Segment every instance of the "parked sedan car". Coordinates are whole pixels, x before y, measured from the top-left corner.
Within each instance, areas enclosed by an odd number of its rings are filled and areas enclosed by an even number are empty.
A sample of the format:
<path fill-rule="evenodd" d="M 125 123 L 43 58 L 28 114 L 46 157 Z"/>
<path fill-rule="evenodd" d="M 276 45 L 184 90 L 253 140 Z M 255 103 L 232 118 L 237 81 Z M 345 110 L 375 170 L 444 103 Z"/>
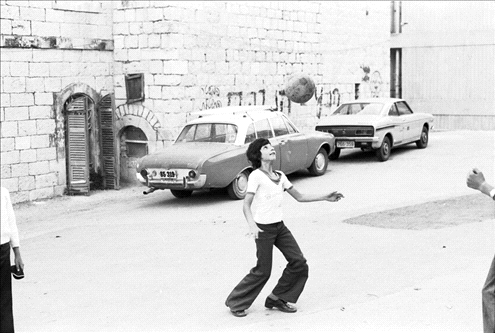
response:
<path fill-rule="evenodd" d="M 369 150 L 374 150 L 379 161 L 385 161 L 389 159 L 392 148 L 415 142 L 418 148 L 427 148 L 429 132 L 433 127 L 433 115 L 426 113 L 414 113 L 404 99 L 390 98 L 372 98 L 343 103 L 328 117 L 317 124 L 316 130 L 333 134 L 336 141 L 336 150 L 329 156 L 332 161 L 338 158 L 342 149 L 360 148 L 364 151 Z"/>
<path fill-rule="evenodd" d="M 332 134 L 315 131 L 308 133 L 301 133 L 285 114 L 271 110 L 268 106 L 246 106 L 221 108 L 199 112 L 200 117 L 186 124 L 173 145 L 160 151 L 143 157 L 137 164 L 137 179 L 149 189 L 143 193 L 150 193 L 157 189 L 170 189 L 173 195 L 180 198 L 190 196 L 193 191 L 202 189 L 227 188 L 229 196 L 235 199 L 243 199 L 246 193 L 247 180 L 252 168 L 246 156 L 246 150 L 250 142 L 260 137 L 268 138 L 277 151 L 277 159 L 273 167 L 288 174 L 307 168 L 312 175 L 324 175 L 328 165 L 328 156 L 335 151 L 335 142 Z"/>

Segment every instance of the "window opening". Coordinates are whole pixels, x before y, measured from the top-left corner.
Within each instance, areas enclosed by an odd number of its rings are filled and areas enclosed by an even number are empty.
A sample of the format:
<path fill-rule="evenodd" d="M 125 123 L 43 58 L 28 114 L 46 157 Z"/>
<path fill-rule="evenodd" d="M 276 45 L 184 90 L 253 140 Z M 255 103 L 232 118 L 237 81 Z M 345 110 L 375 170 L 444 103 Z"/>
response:
<path fill-rule="evenodd" d="M 144 76 L 141 72 L 141 74 L 131 74 L 125 75 L 125 79 L 127 99 L 127 103 L 131 103 L 144 100 Z"/>
<path fill-rule="evenodd" d="M 138 157 L 136 158 L 142 157 L 148 154 L 148 141 L 146 136 L 143 131 L 139 128 L 132 126 L 127 126 L 124 132 L 124 140 L 126 148 L 126 153 L 127 157 Z"/>

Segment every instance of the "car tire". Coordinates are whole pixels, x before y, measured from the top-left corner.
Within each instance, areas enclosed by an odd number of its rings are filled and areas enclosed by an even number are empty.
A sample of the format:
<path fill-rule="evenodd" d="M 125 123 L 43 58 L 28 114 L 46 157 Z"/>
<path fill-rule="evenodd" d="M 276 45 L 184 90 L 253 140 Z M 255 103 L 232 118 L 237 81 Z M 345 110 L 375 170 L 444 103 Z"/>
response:
<path fill-rule="evenodd" d="M 193 191 L 189 190 L 170 190 L 173 195 L 177 198 L 184 198 L 189 197 L 191 196 Z"/>
<path fill-rule="evenodd" d="M 328 166 L 328 161 L 329 161 L 327 152 L 324 148 L 320 148 L 313 161 L 311 165 L 308 169 L 310 173 L 311 174 L 315 176 L 320 176 L 324 174 L 325 173 Z"/>
<path fill-rule="evenodd" d="M 341 148 L 335 148 L 335 149 L 333 153 L 329 155 L 329 159 L 332 160 L 337 160 L 339 158 L 341 150 Z"/>
<path fill-rule="evenodd" d="M 239 200 L 244 199 L 245 196 L 247 191 L 247 185 L 249 174 L 248 170 L 243 170 L 245 171 L 240 172 L 235 178 L 229 185 L 227 188 L 227 192 L 230 198 L 234 199 L 235 200 Z"/>
<path fill-rule="evenodd" d="M 424 126 L 421 133 L 420 139 L 417 141 L 416 142 L 416 146 L 421 149 L 422 149 L 426 148 L 428 144 L 429 132 L 427 127 L 425 126 Z"/>
<path fill-rule="evenodd" d="M 389 136 L 385 137 L 382 143 L 382 144 L 378 150 L 376 150 L 376 155 L 379 161 L 386 161 L 389 159 L 391 151 L 391 145 L 389 137 L 387 137 Z"/>

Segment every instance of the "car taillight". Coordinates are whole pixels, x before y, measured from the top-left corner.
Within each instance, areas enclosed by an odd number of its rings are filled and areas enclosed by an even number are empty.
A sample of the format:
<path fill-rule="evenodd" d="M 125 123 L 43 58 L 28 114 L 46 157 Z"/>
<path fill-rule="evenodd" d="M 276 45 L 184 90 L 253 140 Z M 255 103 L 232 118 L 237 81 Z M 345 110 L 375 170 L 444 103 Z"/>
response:
<path fill-rule="evenodd" d="M 365 136 L 372 136 L 373 134 L 373 130 L 371 129 L 363 129 L 359 130 L 356 130 L 356 135 Z"/>

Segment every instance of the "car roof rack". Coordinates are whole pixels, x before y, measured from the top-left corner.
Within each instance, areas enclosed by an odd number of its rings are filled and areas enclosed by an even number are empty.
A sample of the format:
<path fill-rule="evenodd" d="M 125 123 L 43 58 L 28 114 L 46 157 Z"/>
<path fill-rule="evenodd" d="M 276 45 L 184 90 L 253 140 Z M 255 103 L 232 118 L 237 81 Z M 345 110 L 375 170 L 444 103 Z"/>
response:
<path fill-rule="evenodd" d="M 204 110 L 202 111 L 192 112 L 191 115 L 196 115 L 200 118 L 204 116 L 217 115 L 230 115 L 247 114 L 250 112 L 254 112 L 271 111 L 269 112 L 277 111 L 277 107 L 269 106 L 262 105 L 264 106 L 238 106 L 218 108 Z"/>

